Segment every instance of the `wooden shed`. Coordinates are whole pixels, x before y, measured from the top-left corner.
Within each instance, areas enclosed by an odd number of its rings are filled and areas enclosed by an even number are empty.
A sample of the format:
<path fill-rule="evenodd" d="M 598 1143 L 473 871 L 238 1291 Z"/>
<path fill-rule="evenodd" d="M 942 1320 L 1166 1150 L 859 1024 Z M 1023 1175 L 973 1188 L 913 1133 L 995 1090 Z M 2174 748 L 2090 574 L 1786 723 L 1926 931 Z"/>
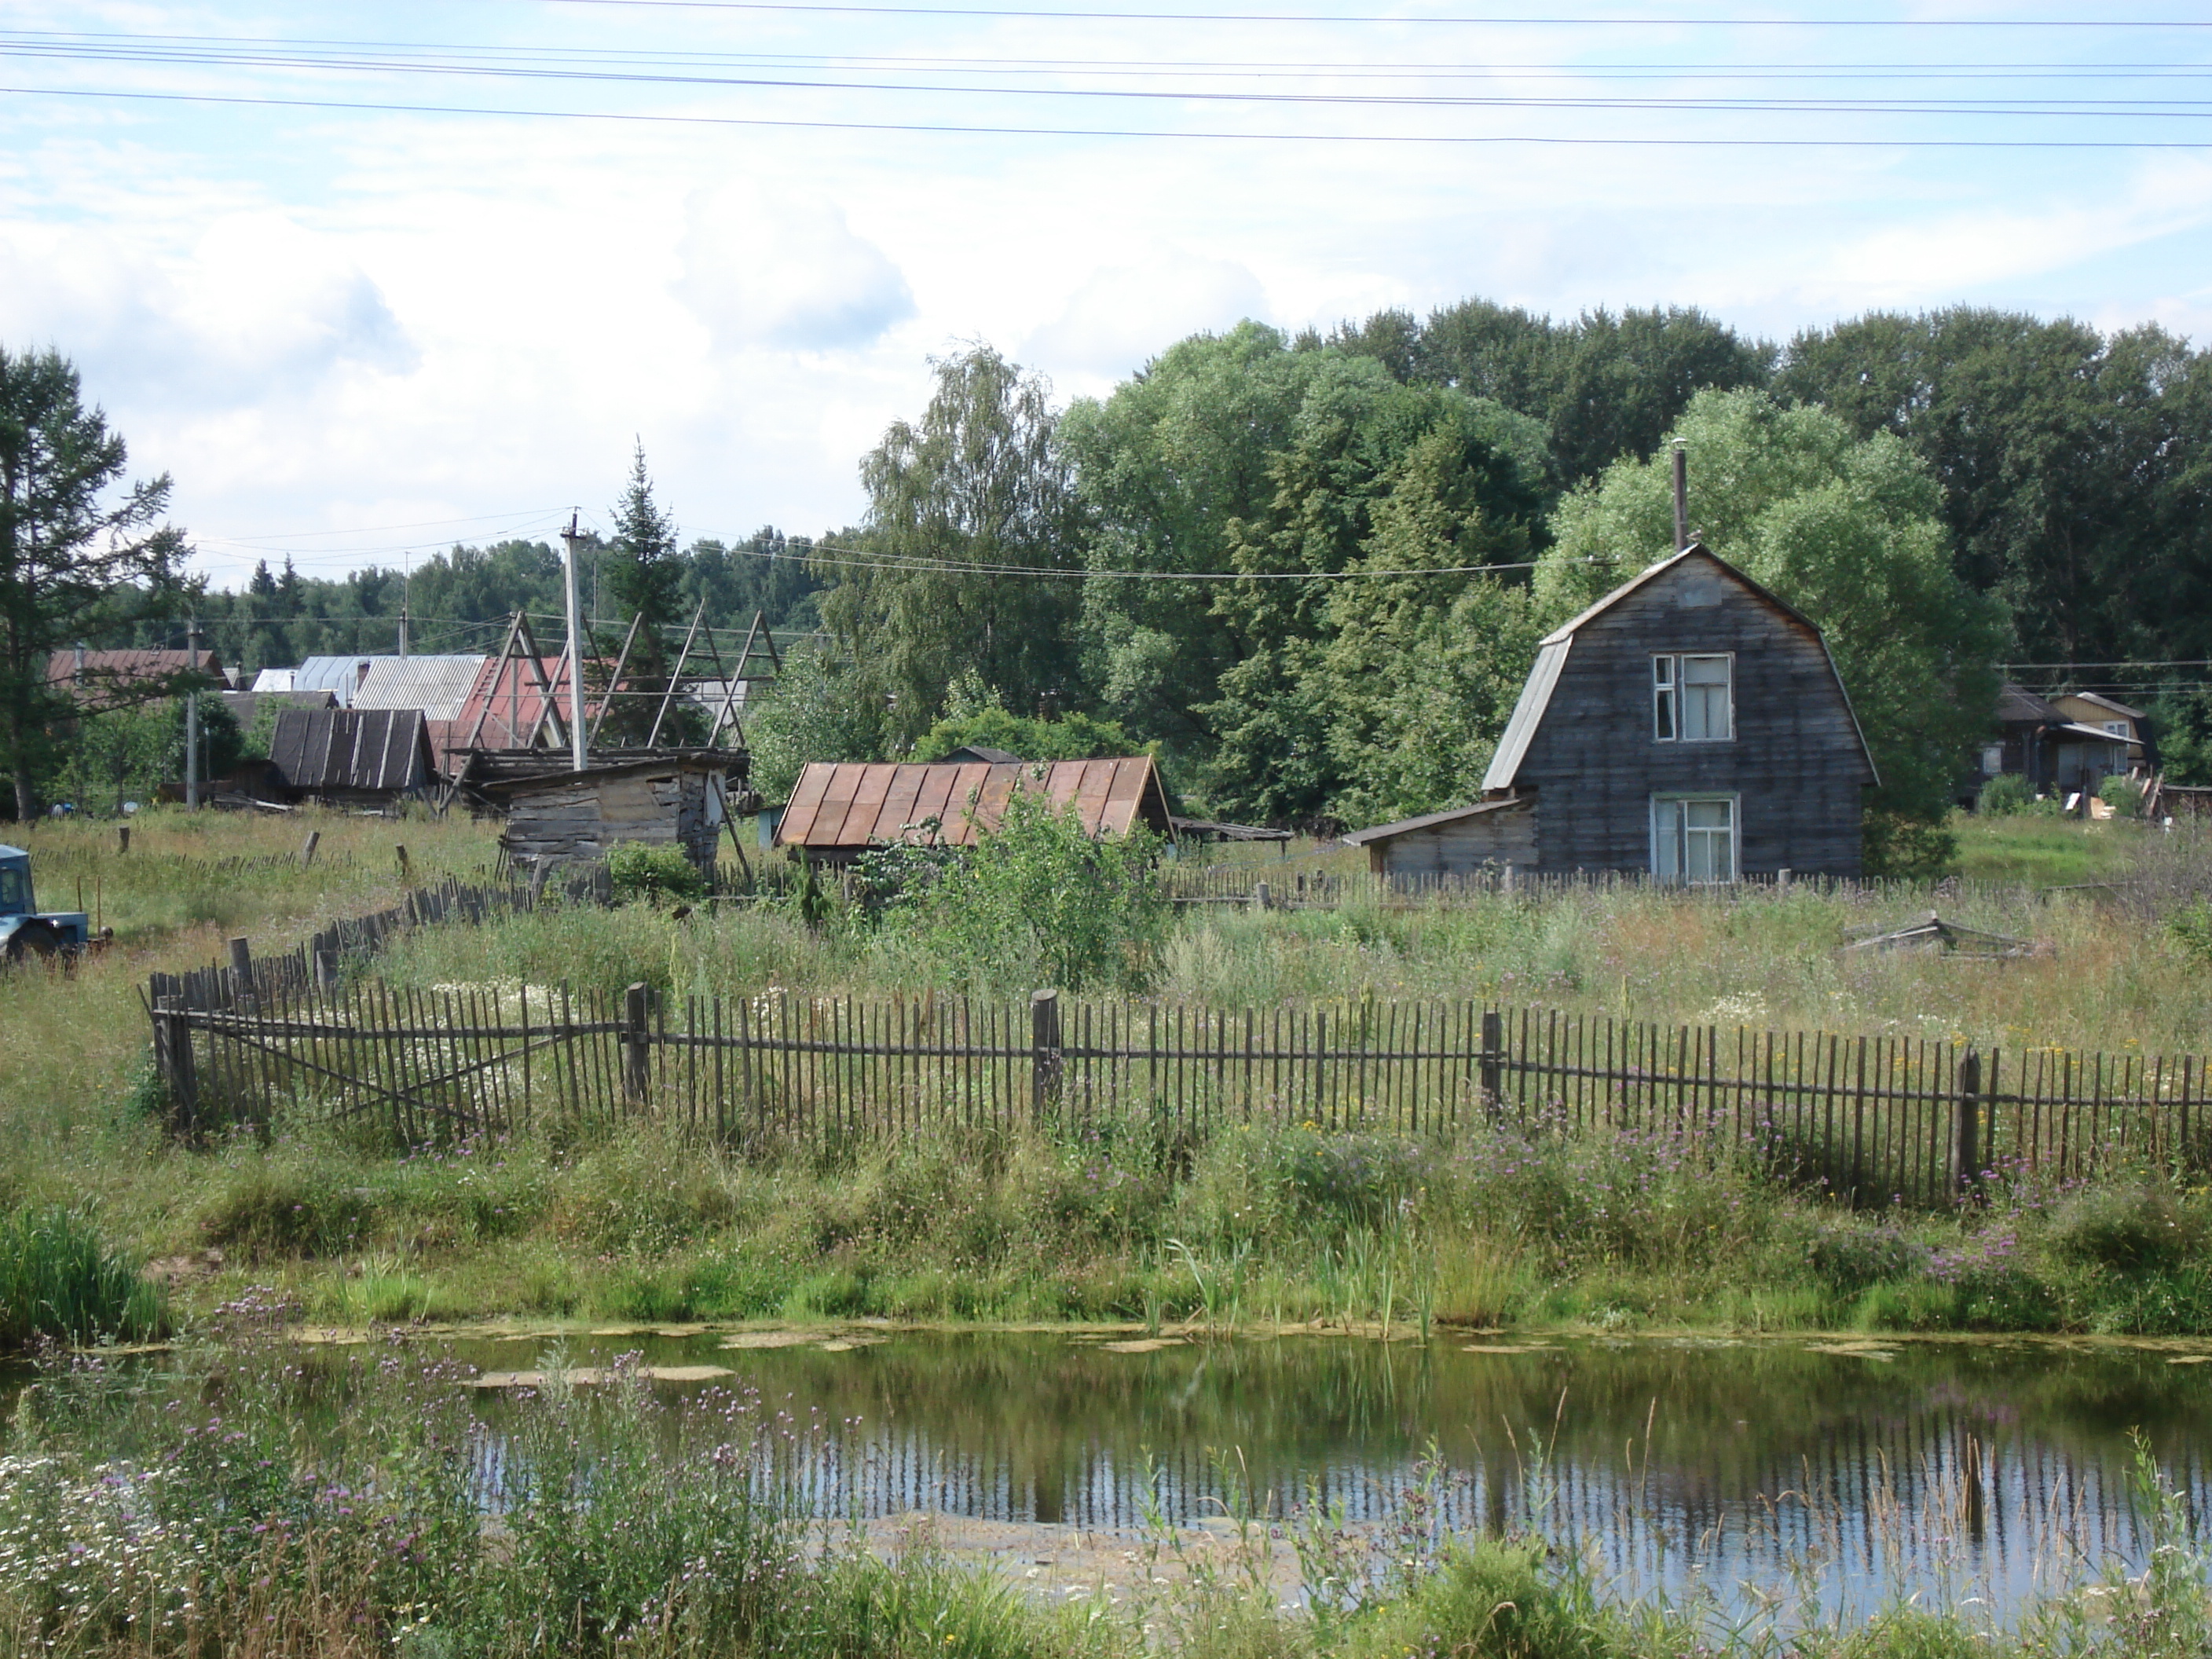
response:
<path fill-rule="evenodd" d="M 433 771 L 425 721 L 420 709 L 364 711 L 288 708 L 278 714 L 270 738 L 270 760 L 291 795 L 336 805 L 385 807 L 423 793 L 432 781 Z"/>
<path fill-rule="evenodd" d="M 804 769 L 776 830 L 775 844 L 818 861 L 841 865 L 873 847 L 938 840 L 950 845 L 975 845 L 998 826 L 1008 800 L 1017 791 L 1042 793 L 1057 810 L 1074 805 L 1091 836 L 1123 835 L 1140 823 L 1166 840 L 1174 838 L 1168 800 L 1151 756 L 1042 763 L 810 763 Z"/>
<path fill-rule="evenodd" d="M 1695 544 L 1645 570 L 1545 638 L 1474 805 L 1360 832 L 1376 869 L 1445 872 L 1509 864 L 1544 872 L 1638 872 L 1670 881 L 1716 882 L 1784 870 L 1848 877 L 1860 874 L 1863 793 L 1877 775 L 1848 696 L 1817 626 L 1703 546 Z"/>
<path fill-rule="evenodd" d="M 614 751 L 594 757 L 583 771 L 547 763 L 556 758 L 549 754 L 494 756 L 477 750 L 462 775 L 461 787 L 473 800 L 505 816 L 501 846 L 512 860 L 530 864 L 596 861 L 620 844 L 679 847 L 703 875 L 713 876 L 719 836 L 735 791 L 743 789 L 743 753 L 726 750 L 665 750 L 642 753 Z"/>

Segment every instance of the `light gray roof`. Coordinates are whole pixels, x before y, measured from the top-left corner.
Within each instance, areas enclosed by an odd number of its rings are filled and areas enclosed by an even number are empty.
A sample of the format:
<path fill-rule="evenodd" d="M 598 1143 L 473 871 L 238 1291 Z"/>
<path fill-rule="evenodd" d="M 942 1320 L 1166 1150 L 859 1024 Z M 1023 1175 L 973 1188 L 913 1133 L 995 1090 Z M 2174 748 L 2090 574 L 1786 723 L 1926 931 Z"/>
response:
<path fill-rule="evenodd" d="M 1571 634 L 1565 637 L 1551 636 L 1540 647 L 1537 657 L 1484 778 L 1485 791 L 1510 787 L 1539 726 L 1573 642 Z"/>
<path fill-rule="evenodd" d="M 1511 798 L 1483 801 L 1358 830 L 1342 836 L 1343 844 L 1352 846 L 1364 845 L 1496 811 L 1525 808 L 1534 804 L 1529 798 Z"/>
<path fill-rule="evenodd" d="M 335 694 L 341 707 L 349 706 L 364 670 L 381 659 L 378 653 L 306 657 L 295 672 L 292 689 L 299 690 L 328 690 Z"/>
<path fill-rule="evenodd" d="M 361 709 L 420 709 L 431 720 L 456 720 L 475 683 L 485 658 L 481 655 L 412 655 L 375 658 L 348 706 Z"/>

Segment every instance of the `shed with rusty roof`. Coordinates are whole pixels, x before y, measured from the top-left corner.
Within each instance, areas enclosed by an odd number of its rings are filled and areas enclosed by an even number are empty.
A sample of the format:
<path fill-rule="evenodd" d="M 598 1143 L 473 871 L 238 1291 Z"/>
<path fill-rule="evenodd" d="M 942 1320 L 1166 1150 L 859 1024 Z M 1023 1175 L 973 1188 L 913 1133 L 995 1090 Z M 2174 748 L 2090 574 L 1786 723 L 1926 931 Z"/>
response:
<path fill-rule="evenodd" d="M 820 862 L 843 863 L 875 847 L 936 841 L 956 846 L 975 846 L 997 828 L 1016 792 L 1036 792 L 1059 810 L 1073 806 L 1092 836 L 1123 836 L 1139 824 L 1170 840 L 1174 832 L 1166 794 L 1152 757 L 1141 756 L 1040 763 L 813 763 L 804 769 L 777 827 L 775 843 Z"/>

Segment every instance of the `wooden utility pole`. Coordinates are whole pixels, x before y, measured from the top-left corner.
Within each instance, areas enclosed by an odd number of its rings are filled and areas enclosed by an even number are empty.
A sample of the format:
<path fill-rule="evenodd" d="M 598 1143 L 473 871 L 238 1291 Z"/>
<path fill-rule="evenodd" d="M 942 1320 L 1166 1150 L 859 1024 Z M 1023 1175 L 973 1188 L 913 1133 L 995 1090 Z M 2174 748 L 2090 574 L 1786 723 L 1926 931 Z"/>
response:
<path fill-rule="evenodd" d="M 584 698 L 581 667 L 581 636 L 578 597 L 577 548 L 580 540 L 577 514 L 572 511 L 571 525 L 562 533 L 566 550 L 564 577 L 570 680 L 570 714 L 568 721 L 574 769 L 580 773 L 587 768 L 587 733 L 584 720 Z"/>
<path fill-rule="evenodd" d="M 199 754 L 199 713 L 198 697 L 198 650 L 200 636 L 197 618 L 187 621 L 187 652 L 190 663 L 185 700 L 185 804 L 189 811 L 198 808 L 200 803 Z"/>

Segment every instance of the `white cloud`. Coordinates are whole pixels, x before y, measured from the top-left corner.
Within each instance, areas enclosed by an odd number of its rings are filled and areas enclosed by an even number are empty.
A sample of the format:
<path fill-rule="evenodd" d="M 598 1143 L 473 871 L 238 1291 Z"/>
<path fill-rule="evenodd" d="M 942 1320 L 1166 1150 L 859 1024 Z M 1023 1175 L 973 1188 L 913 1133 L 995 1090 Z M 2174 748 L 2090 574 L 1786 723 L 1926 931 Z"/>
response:
<path fill-rule="evenodd" d="M 842 209 L 828 200 L 741 185 L 701 189 L 688 203 L 678 293 L 727 350 L 764 345 L 823 350 L 864 347 L 914 313 L 914 299 L 902 273 L 878 246 L 853 232 Z"/>
<path fill-rule="evenodd" d="M 1073 292 L 1057 317 L 1030 334 L 1018 348 L 1021 359 L 1053 373 L 1117 377 L 1133 371 L 1175 341 L 1199 331 L 1219 331 L 1246 318 L 1266 320 L 1270 314 L 1265 288 L 1249 267 L 1239 260 L 1198 257 L 1177 250 L 1158 249 L 1133 261 L 1099 267 Z"/>

